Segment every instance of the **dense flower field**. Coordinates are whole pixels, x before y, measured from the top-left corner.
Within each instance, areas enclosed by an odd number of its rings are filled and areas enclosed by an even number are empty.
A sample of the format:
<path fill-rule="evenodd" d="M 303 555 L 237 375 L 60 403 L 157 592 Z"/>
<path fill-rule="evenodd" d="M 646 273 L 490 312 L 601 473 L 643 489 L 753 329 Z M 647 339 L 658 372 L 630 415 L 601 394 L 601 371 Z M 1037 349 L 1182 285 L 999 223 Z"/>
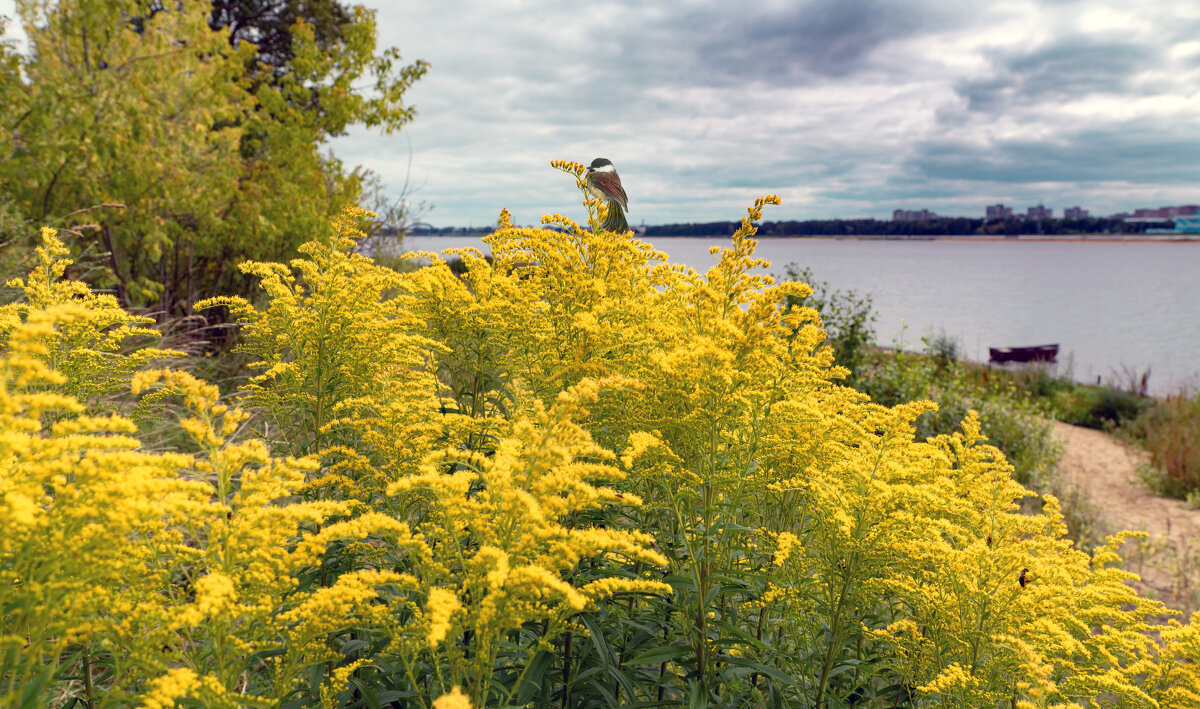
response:
<path fill-rule="evenodd" d="M 1200 706 L 1200 635 L 1193 624 L 1154 625 L 1165 609 L 1128 589 L 1113 539 L 1090 555 L 1072 547 L 1052 496 L 1035 516 L 1017 511 L 1026 491 L 969 414 L 957 434 L 915 441 L 914 422 L 932 403 L 883 407 L 842 384 L 815 310 L 782 306 L 807 288 L 757 275 L 753 223 L 776 197 L 757 199 L 712 271 L 697 274 L 626 234 L 593 233 L 560 214 L 544 218 L 554 229 L 515 228 L 505 213 L 488 241 L 494 258 L 463 250 L 461 276 L 434 254 L 433 265 L 400 274 L 355 253 L 362 213 L 347 212 L 289 264 L 243 264 L 261 285 L 262 299 L 224 298 L 199 304 L 232 309 L 259 372 L 232 402 L 181 368 L 146 369 L 172 352 L 128 346 L 148 325 L 81 283 L 65 279 L 67 251 L 50 229 L 19 301 L 0 309 L 0 706 L 285 707 L 916 706 L 977 707 Z M 151 450 L 138 441 L 150 427 L 169 450 Z M 554 163 L 577 181 L 582 165 Z M 605 208 L 585 200 L 594 226 Z"/>

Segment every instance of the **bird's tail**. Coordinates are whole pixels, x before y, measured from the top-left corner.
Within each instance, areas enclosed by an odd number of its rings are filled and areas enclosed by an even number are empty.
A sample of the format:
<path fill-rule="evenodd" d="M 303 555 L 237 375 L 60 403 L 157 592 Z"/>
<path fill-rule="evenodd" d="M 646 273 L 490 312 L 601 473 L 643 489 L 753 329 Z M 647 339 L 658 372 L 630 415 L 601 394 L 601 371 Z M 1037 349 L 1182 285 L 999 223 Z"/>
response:
<path fill-rule="evenodd" d="M 604 221 L 601 226 L 606 231 L 623 234 L 629 231 L 629 226 L 624 213 L 620 206 L 613 201 L 607 202 L 607 214 Z"/>

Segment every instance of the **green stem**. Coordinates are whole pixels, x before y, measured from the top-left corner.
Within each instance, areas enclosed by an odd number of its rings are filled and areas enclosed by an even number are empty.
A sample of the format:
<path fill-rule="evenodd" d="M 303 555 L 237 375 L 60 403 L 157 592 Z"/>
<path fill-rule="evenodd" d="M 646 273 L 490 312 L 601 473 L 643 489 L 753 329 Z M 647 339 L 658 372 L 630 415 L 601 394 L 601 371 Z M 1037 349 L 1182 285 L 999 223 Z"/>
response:
<path fill-rule="evenodd" d="M 88 709 L 93 709 L 94 705 L 94 688 L 93 684 L 90 651 L 85 646 L 83 654 L 83 675 L 85 690 L 86 701 Z"/>
<path fill-rule="evenodd" d="M 831 619 L 830 630 L 831 635 L 823 663 L 818 686 L 818 691 L 815 704 L 818 708 L 823 706 L 829 673 L 832 667 L 840 641 L 842 632 L 841 623 L 841 617 L 851 581 L 851 574 L 848 569 L 844 577 L 835 609 Z"/>
<path fill-rule="evenodd" d="M 840 589 L 830 624 L 831 635 L 820 675 L 815 706 L 822 707 L 825 699 L 828 677 L 842 639 L 842 616 L 853 580 L 857 574 L 863 532 L 866 525 L 865 515 L 869 504 L 860 504 L 856 514 L 855 526 L 851 539 L 853 543 L 853 550 L 842 569 L 843 573 L 843 582 Z M 882 441 L 871 473 L 867 480 L 867 490 L 879 471 L 888 439 L 886 435 Z"/>
<path fill-rule="evenodd" d="M 766 605 L 760 609 L 759 618 L 755 630 L 755 637 L 761 644 L 763 627 L 764 626 L 767 610 Z M 757 672 L 751 674 L 750 683 L 751 689 L 756 689 L 758 681 L 759 675 Z"/>
<path fill-rule="evenodd" d="M 562 675 L 563 679 L 563 691 L 561 703 L 562 709 L 566 709 L 568 705 L 571 689 L 571 663 L 572 641 L 572 633 L 567 632 L 564 637 L 564 654 Z"/>

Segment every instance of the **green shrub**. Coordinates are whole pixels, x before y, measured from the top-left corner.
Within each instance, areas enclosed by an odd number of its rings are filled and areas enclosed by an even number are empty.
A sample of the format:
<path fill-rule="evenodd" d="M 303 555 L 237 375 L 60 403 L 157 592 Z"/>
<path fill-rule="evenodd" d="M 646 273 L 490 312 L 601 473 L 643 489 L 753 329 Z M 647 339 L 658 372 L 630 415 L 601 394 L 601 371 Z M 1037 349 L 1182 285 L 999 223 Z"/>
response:
<path fill-rule="evenodd" d="M 1111 429 L 1136 419 L 1151 406 L 1151 399 L 1116 389 L 1086 387 L 1082 389 L 1076 400 L 1084 405 L 1074 408 L 1075 420 L 1068 420 L 1069 423 L 1099 429 Z"/>
<path fill-rule="evenodd" d="M 886 405 L 929 398 L 938 404 L 938 411 L 923 415 L 917 422 L 917 437 L 931 437 L 954 432 L 970 410 L 978 411 L 984 434 L 992 444 L 999 448 L 1014 467 L 1016 479 L 1024 484 L 1042 482 L 1055 468 L 1059 453 L 1045 409 L 1002 380 L 980 379 L 970 366 L 949 358 L 952 351 L 935 340 L 927 345 L 928 354 L 906 352 L 899 348 L 889 352 L 878 352 L 859 378 L 861 389 L 875 400 Z"/>
<path fill-rule="evenodd" d="M 1125 429 L 1149 454 L 1149 465 L 1142 469 L 1143 479 L 1156 493 L 1187 500 L 1190 494 L 1200 490 L 1200 398 L 1186 395 L 1177 395 L 1151 404 Z"/>
<path fill-rule="evenodd" d="M 326 141 L 356 123 L 397 131 L 414 116 L 404 93 L 428 68 L 422 61 L 403 66 L 395 49 L 376 53 L 377 27 L 372 11 L 327 0 L 315 3 L 107 0 L 16 2 L 17 20 L 23 24 L 29 49 L 23 53 L 0 41 L 0 182 L 7 197 L 0 207 L 0 237 L 7 222 L 75 226 L 95 224 L 95 239 L 107 254 L 106 287 L 124 304 L 182 315 L 200 298 L 251 291 L 236 267 L 242 260 L 285 260 L 344 207 L 358 201 L 364 174 L 323 153 Z M 285 44 L 266 56 L 255 56 L 255 30 L 265 31 L 260 41 Z M 342 20 L 318 26 L 304 20 L 315 16 Z M 214 22 L 235 25 L 214 30 Z M 280 62 L 269 67 L 256 58 Z"/>
<path fill-rule="evenodd" d="M 943 331 L 936 335 L 930 335 L 924 338 L 926 354 L 932 357 L 940 369 L 945 369 L 961 358 L 961 348 L 958 340 Z"/>

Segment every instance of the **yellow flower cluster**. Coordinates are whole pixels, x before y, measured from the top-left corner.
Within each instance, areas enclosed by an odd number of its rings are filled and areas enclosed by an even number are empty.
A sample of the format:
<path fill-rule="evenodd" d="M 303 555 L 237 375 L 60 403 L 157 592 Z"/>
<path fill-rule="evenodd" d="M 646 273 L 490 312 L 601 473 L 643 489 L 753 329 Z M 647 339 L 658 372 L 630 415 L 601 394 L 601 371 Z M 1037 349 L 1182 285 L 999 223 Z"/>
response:
<path fill-rule="evenodd" d="M 511 326 L 523 320 L 545 322 L 545 303 L 521 293 L 529 265 L 496 270 L 476 253 L 462 253 L 468 273 L 460 279 L 442 262 L 404 275 L 382 268 L 351 251 L 362 235 L 355 225 L 363 214 L 346 213 L 327 239 L 306 244 L 291 270 L 272 264 L 245 264 L 243 270 L 259 277 L 267 300 L 261 309 L 238 299 L 211 300 L 202 306 L 228 305 L 244 325 L 244 350 L 256 356 L 262 373 L 247 388 L 248 400 L 268 410 L 281 431 L 280 451 L 311 454 L 318 467 L 299 491 L 316 501 L 338 501 L 345 520 L 326 525 L 328 531 L 371 521 L 354 536 L 373 535 L 377 543 L 341 547 L 339 583 L 344 587 L 355 574 L 388 567 L 395 575 L 375 583 L 388 586 L 392 621 L 372 616 L 371 632 L 389 637 L 389 647 L 407 672 L 424 662 L 447 663 L 445 683 L 464 685 L 481 704 L 508 634 L 532 622 L 543 622 L 543 643 L 557 639 L 570 617 L 615 594 L 669 593 L 667 584 L 627 572 L 574 584 L 570 578 L 582 564 L 643 564 L 646 574 L 667 564 L 645 532 L 578 523 L 575 518 L 607 508 L 638 505 L 638 496 L 610 488 L 626 475 L 611 464 L 615 456 L 576 422 L 611 389 L 631 383 L 623 378 L 596 379 L 573 372 L 542 399 L 529 384 L 546 385 L 538 370 L 551 364 L 550 353 L 527 350 L 536 336 L 553 337 L 551 327 L 536 333 Z M 334 609 L 300 605 L 295 612 L 306 617 L 342 618 Z M 535 356 L 515 366 L 509 358 L 517 350 Z M 323 568 L 336 562 L 309 556 Z M 571 269 L 570 254 L 563 254 L 562 268 Z M 595 280 L 601 296 L 606 281 Z"/>
<path fill-rule="evenodd" d="M 248 417 L 241 409 L 220 402 L 217 388 L 179 370 L 133 371 L 159 355 L 159 351 L 116 352 L 137 319 L 112 313 L 116 303 L 92 294 L 83 285 L 58 280 L 61 243 L 47 231 L 41 266 L 24 283 L 27 299 L 7 309 L 5 352 L 0 361 L 0 460 L 0 566 L 6 578 L 0 585 L 0 678 L 0 705 L 11 705 L 27 686 L 58 674 L 64 661 L 86 669 L 97 658 L 111 658 L 103 692 L 115 697 L 144 693 L 146 706 L 171 706 L 176 698 L 195 696 L 211 706 L 237 706 L 256 695 L 281 697 L 293 692 L 303 670 L 329 658 L 328 634 L 369 613 L 377 599 L 376 587 L 395 581 L 396 573 L 363 570 L 338 576 L 319 588 L 301 584 L 301 576 L 320 562 L 330 546 L 374 536 L 402 546 L 412 540 L 405 524 L 379 514 L 319 528 L 348 507 L 344 501 L 298 501 L 295 497 L 315 463 L 311 460 L 273 458 L 262 440 L 229 441 Z M 134 424 L 121 416 L 95 416 L 76 396 L 97 390 L 55 369 L 81 359 L 55 356 L 65 342 L 105 342 L 111 382 L 119 382 L 161 404 L 177 396 L 186 411 L 177 429 L 190 454 L 155 454 L 140 449 Z M 260 653 L 280 650 L 266 685 L 247 686 L 246 673 L 261 666 Z"/>
<path fill-rule="evenodd" d="M 436 699 L 433 704 L 433 709 L 471 709 L 472 705 L 468 697 L 464 694 L 458 686 L 454 686 L 452 690 Z"/>
<path fill-rule="evenodd" d="M 109 351 L 137 330 L 133 316 L 113 314 L 109 300 L 94 296 L 84 287 L 60 284 L 62 244 L 47 230 L 34 274 L 21 283 L 31 300 L 3 307 L 4 350 L 0 367 L 0 706 L 29 705 L 25 685 L 45 684 L 60 671 L 64 658 L 74 656 L 90 663 L 92 648 L 115 653 L 123 660 L 113 666 L 114 683 L 123 681 L 131 665 L 121 648 L 125 629 L 139 624 L 146 613 L 158 613 L 165 603 L 161 593 L 170 586 L 170 574 L 159 561 L 183 551 L 176 524 L 182 523 L 195 508 L 202 490 L 195 482 L 180 478 L 177 471 L 189 462 L 185 455 L 145 453 L 133 436 L 136 426 L 124 417 L 100 414 L 74 396 L 102 393 L 155 354 L 137 353 L 126 356 Z M 96 349 L 78 356 L 64 349 L 68 343 L 86 343 Z M 105 361 L 113 367 L 89 383 L 87 371 Z M 143 632 L 147 647 L 157 641 L 160 631 Z"/>
<path fill-rule="evenodd" d="M 62 246 L 50 233 L 21 303 L 0 310 L 0 650 L 0 706 L 16 705 L 20 685 L 42 698 L 72 694 L 91 705 L 320 706 L 396 701 L 436 707 L 624 705 L 821 706 L 1196 706 L 1200 701 L 1200 618 L 1154 626 L 1163 606 L 1135 595 L 1118 563 L 1119 534 L 1089 555 L 1069 543 L 1056 499 L 1046 497 L 1038 514 L 1020 512 L 1025 491 L 971 414 L 958 434 L 917 441 L 913 424 L 934 406 L 927 401 L 886 408 L 842 384 L 815 310 L 784 305 L 811 292 L 803 283 L 774 284 L 755 254 L 754 223 L 777 197 L 756 199 L 714 267 L 703 274 L 674 264 L 647 243 L 596 229 L 599 205 L 585 195 L 591 230 L 560 214 L 544 219 L 556 229 L 516 228 L 506 211 L 487 240 L 492 259 L 466 248 L 407 272 L 392 271 L 355 252 L 366 213 L 349 211 L 289 264 L 243 264 L 262 286 L 263 300 L 217 299 L 201 305 L 232 309 L 258 372 L 235 401 L 182 370 L 137 371 L 164 353 L 128 348 L 142 324 L 84 287 L 62 280 Z M 177 454 L 145 451 L 130 420 L 96 411 L 97 396 L 128 385 L 134 394 L 178 416 L 167 428 Z M 557 161 L 554 167 L 581 180 L 583 165 Z M 79 688 L 56 677 L 100 678 Z"/>
<path fill-rule="evenodd" d="M 37 264 L 27 278 L 10 280 L 6 285 L 21 290 L 24 299 L 0 307 L 0 342 L 8 342 L 13 335 L 13 329 L 27 323 L 29 318 L 51 309 L 74 313 L 73 317 L 59 316 L 52 331 L 45 331 L 36 356 L 48 369 L 59 374 L 62 380 L 53 385 L 54 390 L 73 397 L 92 408 L 99 404 L 99 396 L 119 390 L 137 370 L 153 360 L 181 356 L 181 352 L 142 346 L 129 352 L 128 343 L 142 337 L 158 337 L 158 332 L 146 326 L 154 322 L 151 318 L 135 316 L 122 309 L 114 295 L 94 292 L 84 283 L 63 278 L 72 262 L 68 257 L 69 251 L 52 229 L 43 228 L 41 235 L 42 243 L 36 250 Z"/>
<path fill-rule="evenodd" d="M 792 532 L 782 532 L 777 535 L 777 548 L 773 562 L 777 566 L 781 566 L 796 552 L 801 551 L 799 539 Z"/>

